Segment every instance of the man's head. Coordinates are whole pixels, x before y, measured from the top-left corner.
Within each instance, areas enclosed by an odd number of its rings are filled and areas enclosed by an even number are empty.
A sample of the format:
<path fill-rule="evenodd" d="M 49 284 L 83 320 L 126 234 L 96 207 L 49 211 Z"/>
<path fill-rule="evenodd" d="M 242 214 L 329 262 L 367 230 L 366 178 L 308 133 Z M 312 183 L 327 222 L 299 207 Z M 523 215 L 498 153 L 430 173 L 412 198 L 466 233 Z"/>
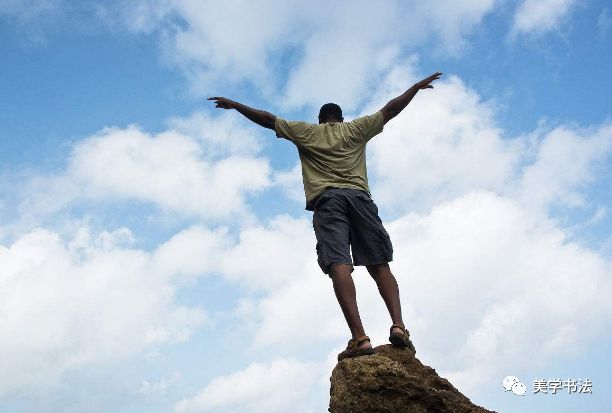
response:
<path fill-rule="evenodd" d="M 320 110 L 318 118 L 319 118 L 319 124 L 330 122 L 342 122 L 343 120 L 342 114 L 342 110 L 338 104 L 332 103 L 327 103 L 322 106 Z"/>

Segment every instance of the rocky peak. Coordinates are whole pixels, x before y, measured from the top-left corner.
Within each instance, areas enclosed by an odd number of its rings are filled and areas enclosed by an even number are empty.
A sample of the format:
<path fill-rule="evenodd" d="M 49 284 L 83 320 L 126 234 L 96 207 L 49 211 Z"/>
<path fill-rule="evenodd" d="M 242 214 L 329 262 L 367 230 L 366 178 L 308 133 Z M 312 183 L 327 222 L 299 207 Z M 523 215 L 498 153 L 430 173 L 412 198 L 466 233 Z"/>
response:
<path fill-rule="evenodd" d="M 411 351 L 394 347 L 390 345 L 383 345 L 375 348 L 377 354 L 341 360 L 332 371 L 329 411 L 333 413 L 447 413 L 491 413 L 491 411 L 474 404 L 447 380 L 438 376 L 434 369 L 421 363 Z"/>

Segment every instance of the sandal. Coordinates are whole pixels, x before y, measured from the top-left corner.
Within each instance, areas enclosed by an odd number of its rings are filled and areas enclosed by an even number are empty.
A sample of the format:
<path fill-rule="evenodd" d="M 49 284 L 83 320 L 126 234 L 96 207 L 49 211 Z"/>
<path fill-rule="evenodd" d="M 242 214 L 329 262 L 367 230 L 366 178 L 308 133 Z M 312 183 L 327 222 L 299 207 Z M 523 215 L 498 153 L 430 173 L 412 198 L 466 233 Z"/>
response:
<path fill-rule="evenodd" d="M 414 346 L 409 337 L 410 337 L 409 333 L 403 325 L 393 324 L 390 329 L 390 335 L 389 340 L 393 346 L 403 348 L 407 348 L 414 353 L 416 353 Z M 397 333 L 392 331 L 396 327 L 400 328 L 404 333 Z"/>
<path fill-rule="evenodd" d="M 338 354 L 338 362 L 346 358 L 350 358 L 374 354 L 375 352 L 373 348 L 359 348 L 359 345 L 365 341 L 370 341 L 370 338 L 367 336 L 362 336 L 356 339 L 350 339 L 347 346 L 346 350 Z"/>

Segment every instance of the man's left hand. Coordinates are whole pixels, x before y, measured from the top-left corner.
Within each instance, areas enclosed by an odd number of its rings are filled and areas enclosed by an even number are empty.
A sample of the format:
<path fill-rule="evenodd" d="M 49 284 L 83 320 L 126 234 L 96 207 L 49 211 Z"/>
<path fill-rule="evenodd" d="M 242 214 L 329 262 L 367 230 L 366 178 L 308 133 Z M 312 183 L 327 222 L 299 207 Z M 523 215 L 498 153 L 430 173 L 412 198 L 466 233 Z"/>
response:
<path fill-rule="evenodd" d="M 419 89 L 433 88 L 433 85 L 429 84 L 432 82 L 439 79 L 442 74 L 441 72 L 437 72 L 420 81 L 415 84 L 415 86 Z"/>

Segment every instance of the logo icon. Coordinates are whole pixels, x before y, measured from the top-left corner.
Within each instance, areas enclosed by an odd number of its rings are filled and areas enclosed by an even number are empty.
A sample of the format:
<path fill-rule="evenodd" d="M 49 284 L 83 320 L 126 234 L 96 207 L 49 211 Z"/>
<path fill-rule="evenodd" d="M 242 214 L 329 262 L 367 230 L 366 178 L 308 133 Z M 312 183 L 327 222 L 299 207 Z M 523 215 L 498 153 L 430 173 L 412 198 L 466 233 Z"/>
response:
<path fill-rule="evenodd" d="M 512 391 L 516 395 L 520 396 L 524 396 L 526 392 L 526 386 L 522 383 L 520 381 L 516 376 L 507 376 L 503 379 L 502 384 L 506 392 L 507 391 Z"/>

